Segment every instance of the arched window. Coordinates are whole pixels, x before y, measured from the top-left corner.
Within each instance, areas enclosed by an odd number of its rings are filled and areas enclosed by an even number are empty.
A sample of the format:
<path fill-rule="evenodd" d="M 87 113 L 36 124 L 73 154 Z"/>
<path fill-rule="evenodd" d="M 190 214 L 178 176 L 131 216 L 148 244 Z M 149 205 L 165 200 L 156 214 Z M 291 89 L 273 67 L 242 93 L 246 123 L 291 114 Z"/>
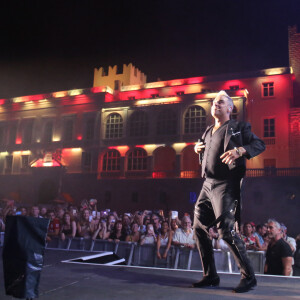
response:
<path fill-rule="evenodd" d="M 139 170 L 147 170 L 147 154 L 145 150 L 140 148 L 136 148 L 129 153 L 128 158 L 128 162 L 127 167 L 128 171 Z"/>
<path fill-rule="evenodd" d="M 123 131 L 123 120 L 120 114 L 116 113 L 113 113 L 109 115 L 106 122 L 106 127 L 105 138 L 109 139 L 118 138 L 122 137 Z"/>
<path fill-rule="evenodd" d="M 177 119 L 176 115 L 173 111 L 169 109 L 164 109 L 166 110 L 161 111 L 158 117 L 157 128 L 157 134 L 160 135 L 172 135 L 176 134 L 177 130 Z"/>
<path fill-rule="evenodd" d="M 130 119 L 130 136 L 132 137 L 136 137 L 147 136 L 148 134 L 148 119 L 147 114 L 143 111 L 135 111 L 132 115 Z"/>
<path fill-rule="evenodd" d="M 104 154 L 102 164 L 102 171 L 119 171 L 120 169 L 120 153 L 116 150 L 109 150 Z"/>
<path fill-rule="evenodd" d="M 237 120 L 235 119 L 237 119 L 238 113 L 236 106 L 234 106 L 231 114 L 231 119 Z"/>
<path fill-rule="evenodd" d="M 202 107 L 198 106 L 193 106 L 188 109 L 188 110 L 185 115 L 184 122 L 184 133 L 187 134 L 200 133 L 204 132 L 204 131 L 206 127 L 206 115 L 205 111 Z"/>

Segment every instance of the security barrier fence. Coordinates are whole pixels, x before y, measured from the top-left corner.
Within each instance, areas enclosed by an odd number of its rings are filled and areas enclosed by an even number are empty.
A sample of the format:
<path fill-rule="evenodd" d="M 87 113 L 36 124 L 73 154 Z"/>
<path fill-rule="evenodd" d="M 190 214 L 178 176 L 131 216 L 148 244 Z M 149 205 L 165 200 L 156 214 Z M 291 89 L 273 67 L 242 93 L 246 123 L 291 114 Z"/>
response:
<path fill-rule="evenodd" d="M 125 258 L 126 265 L 131 266 L 138 266 L 194 270 L 202 270 L 201 261 L 197 249 L 188 249 L 179 247 L 171 246 L 166 259 L 158 259 L 156 253 L 156 245 L 140 245 L 136 243 L 124 242 L 119 242 L 117 243 L 104 240 L 96 240 L 80 238 L 72 238 L 63 241 L 58 238 L 53 238 L 46 246 L 47 249 L 56 249 L 68 251 L 85 251 L 95 253 L 105 251 L 109 251 L 113 252 L 121 258 Z M 232 254 L 221 250 L 214 250 L 214 253 L 217 270 L 225 272 L 239 272 L 239 271 Z M 265 258 L 265 252 L 261 251 L 247 251 L 254 268 L 255 273 L 263 273 Z M 161 254 L 164 252 L 165 248 L 161 247 Z"/>

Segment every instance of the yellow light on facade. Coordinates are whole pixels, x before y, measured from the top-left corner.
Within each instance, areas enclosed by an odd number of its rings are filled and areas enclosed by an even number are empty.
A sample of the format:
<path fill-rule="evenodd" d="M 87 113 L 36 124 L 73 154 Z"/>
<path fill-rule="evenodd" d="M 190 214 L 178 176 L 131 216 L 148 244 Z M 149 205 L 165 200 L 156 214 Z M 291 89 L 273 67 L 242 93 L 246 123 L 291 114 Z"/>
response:
<path fill-rule="evenodd" d="M 83 90 L 81 89 L 74 89 L 76 90 L 71 90 L 68 92 L 69 96 L 74 96 L 82 94 Z"/>
<path fill-rule="evenodd" d="M 127 86 L 122 86 L 120 90 L 123 91 L 128 91 L 139 90 L 141 87 L 141 85 L 131 85 Z"/>
<path fill-rule="evenodd" d="M 26 105 L 31 105 L 35 103 L 32 101 L 27 101 L 23 104 Z"/>
<path fill-rule="evenodd" d="M 201 85 L 199 84 L 191 84 L 193 85 L 188 85 L 185 91 L 185 94 L 187 94 L 200 93 L 201 91 Z"/>
<path fill-rule="evenodd" d="M 161 82 L 156 82 L 148 83 L 144 84 L 144 88 L 146 89 L 153 88 L 158 88 L 166 86 L 166 82 L 160 81 Z"/>
<path fill-rule="evenodd" d="M 22 97 L 17 97 L 13 98 L 13 103 L 16 103 L 23 102 Z"/>
<path fill-rule="evenodd" d="M 113 94 L 113 89 L 108 86 L 106 86 L 106 90 L 104 90 L 108 93 Z"/>
<path fill-rule="evenodd" d="M 158 148 L 161 147 L 165 147 L 165 144 L 148 144 L 143 146 L 146 151 L 147 151 L 149 155 L 152 155 L 153 151 Z"/>
<path fill-rule="evenodd" d="M 0 155 L 5 155 L 5 156 L 9 154 L 6 150 L 5 152 L 1 152 Z"/>
<path fill-rule="evenodd" d="M 104 108 L 103 107 L 102 112 L 115 111 L 121 110 L 125 110 L 131 108 L 128 106 L 124 107 L 118 107 L 108 108 Z"/>
<path fill-rule="evenodd" d="M 183 149 L 188 144 L 184 143 L 174 143 L 172 146 L 173 148 L 176 152 L 178 155 Z"/>
<path fill-rule="evenodd" d="M 40 102 L 38 103 L 42 103 L 40 104 L 45 103 L 49 101 L 46 99 L 42 99 L 38 101 Z"/>
<path fill-rule="evenodd" d="M 138 106 L 148 105 L 165 104 L 176 103 L 181 101 L 181 98 L 177 97 L 167 97 L 165 98 L 159 98 L 143 100 L 139 100 L 135 102 L 135 105 Z"/>
<path fill-rule="evenodd" d="M 279 75 L 284 73 L 285 69 L 286 68 L 274 68 L 270 69 L 267 69 L 264 71 L 266 76 L 267 74 L 268 76 L 273 75 Z"/>
<path fill-rule="evenodd" d="M 67 96 L 68 92 L 66 91 L 62 91 L 58 92 L 52 93 L 52 96 L 56 98 L 59 98 Z"/>
<path fill-rule="evenodd" d="M 59 142 L 61 140 L 59 136 L 55 136 L 54 138 L 53 136 L 53 142 Z"/>
<path fill-rule="evenodd" d="M 21 154 L 24 155 L 30 155 L 31 153 L 31 151 L 29 150 L 25 151 L 21 151 Z"/>
<path fill-rule="evenodd" d="M 72 153 L 73 152 L 77 152 L 82 151 L 82 148 L 71 148 Z"/>

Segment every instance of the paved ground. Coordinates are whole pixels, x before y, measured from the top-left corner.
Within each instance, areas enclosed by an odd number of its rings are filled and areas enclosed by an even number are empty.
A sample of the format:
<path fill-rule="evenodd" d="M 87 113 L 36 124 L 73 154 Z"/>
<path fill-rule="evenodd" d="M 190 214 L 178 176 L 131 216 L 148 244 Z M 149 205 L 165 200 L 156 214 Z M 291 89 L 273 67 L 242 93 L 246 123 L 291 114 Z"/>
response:
<path fill-rule="evenodd" d="M 220 287 L 214 289 L 210 288 L 204 289 L 195 289 L 190 287 L 192 282 L 198 281 L 202 276 L 201 272 L 158 269 L 140 268 L 117 266 L 113 267 L 63 263 L 61 261 L 86 255 L 89 253 L 54 250 L 47 250 L 45 254 L 45 262 L 41 277 L 40 288 L 40 299 L 57 299 L 61 300 L 68 299 L 75 300 L 114 299 L 146 300 L 147 299 L 199 299 L 203 300 L 228 299 L 278 299 L 282 300 L 289 299 L 300 299 L 300 278 L 294 277 L 289 278 L 285 277 L 257 276 L 258 282 L 258 287 L 254 290 L 244 294 L 234 294 L 231 290 L 239 281 L 239 274 L 220 274 L 221 280 Z M 3 282 L 2 259 L 0 260 L 0 299 L 4 300 L 13 298 L 5 295 Z"/>

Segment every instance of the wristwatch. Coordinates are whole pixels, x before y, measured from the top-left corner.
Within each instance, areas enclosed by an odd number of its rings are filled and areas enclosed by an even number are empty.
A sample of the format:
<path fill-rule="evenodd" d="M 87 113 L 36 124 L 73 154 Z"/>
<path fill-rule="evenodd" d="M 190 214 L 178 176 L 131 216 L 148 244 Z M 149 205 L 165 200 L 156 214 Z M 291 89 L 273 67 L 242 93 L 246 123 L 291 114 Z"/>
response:
<path fill-rule="evenodd" d="M 239 156 L 240 157 L 244 156 L 243 155 L 239 149 L 238 147 L 234 147 L 234 149 L 237 153 Z"/>

